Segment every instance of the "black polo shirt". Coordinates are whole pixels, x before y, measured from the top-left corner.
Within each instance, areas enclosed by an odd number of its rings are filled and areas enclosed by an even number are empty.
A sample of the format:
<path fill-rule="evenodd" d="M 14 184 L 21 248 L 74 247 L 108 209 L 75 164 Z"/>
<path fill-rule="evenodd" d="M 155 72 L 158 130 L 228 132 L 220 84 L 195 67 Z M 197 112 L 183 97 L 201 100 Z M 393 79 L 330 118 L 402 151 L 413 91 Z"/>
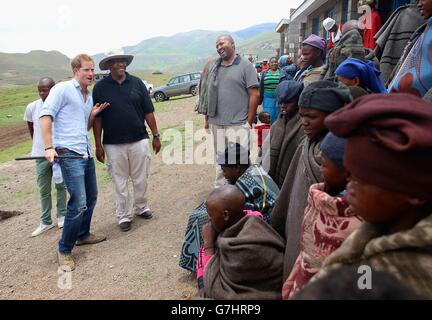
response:
<path fill-rule="evenodd" d="M 102 118 L 103 138 L 103 144 L 119 144 L 135 142 L 143 139 L 147 139 L 148 135 L 145 124 L 145 115 L 154 112 L 154 108 L 151 99 L 145 86 L 141 79 L 126 73 L 126 80 L 120 84 L 111 77 L 111 74 L 107 77 L 99 81 L 94 87 L 92 95 L 94 103 L 100 103 L 107 102 L 111 104 L 98 115 Z"/>

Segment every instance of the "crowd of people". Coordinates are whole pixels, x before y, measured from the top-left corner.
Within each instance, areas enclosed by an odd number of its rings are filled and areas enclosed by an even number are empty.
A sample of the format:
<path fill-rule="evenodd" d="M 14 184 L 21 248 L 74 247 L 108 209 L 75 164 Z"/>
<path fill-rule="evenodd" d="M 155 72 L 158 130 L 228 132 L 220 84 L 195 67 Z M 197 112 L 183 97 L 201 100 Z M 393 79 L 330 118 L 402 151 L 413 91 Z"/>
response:
<path fill-rule="evenodd" d="M 361 4 L 371 7 L 372 24 L 363 31 L 364 17 L 341 25 L 329 17 L 323 21 L 323 27 L 331 34 L 329 42 L 313 33 L 302 42 L 301 55 L 294 64 L 294 57 L 272 57 L 266 70 L 243 62 L 244 58 L 236 53 L 234 40 L 229 34 L 218 37 L 216 47 L 219 57 L 209 65 L 201 80 L 200 94 L 209 97 L 201 100 L 197 110 L 205 116 L 207 121 L 223 127 L 223 131 L 213 130 L 214 139 L 226 144 L 215 143 L 216 172 L 215 189 L 190 215 L 181 252 L 180 266 L 197 275 L 198 293 L 201 297 L 215 299 L 337 299 L 432 298 L 432 173 L 430 167 L 432 156 L 432 114 L 430 53 L 432 49 L 432 0 L 418 0 L 416 5 L 407 5 L 398 9 L 383 26 L 373 0 L 368 0 Z M 271 131 L 267 138 L 259 138 L 260 156 L 255 164 L 250 160 L 251 141 L 239 134 L 236 140 L 224 133 L 230 128 L 239 131 Z M 410 33 L 411 39 L 384 41 L 405 27 L 397 22 L 408 19 L 409 23 L 404 31 Z M 367 291 L 359 285 L 360 270 L 369 270 L 373 285 Z M 380 70 L 382 62 L 385 67 L 385 79 Z M 252 76 L 254 66 L 260 74 Z M 398 49 L 392 52 L 396 42 Z"/>
<path fill-rule="evenodd" d="M 204 125 L 211 132 L 215 156 L 214 191 L 189 215 L 180 257 L 180 266 L 196 274 L 198 293 L 201 297 L 215 299 L 394 298 L 432 298 L 432 101 L 432 0 L 417 0 L 417 6 L 409 5 L 399 8 L 382 27 L 372 0 L 366 0 L 372 11 L 372 29 L 361 30 L 362 19 L 341 24 L 329 17 L 322 24 L 330 34 L 330 41 L 312 33 L 303 41 L 299 59 L 285 55 L 265 60 L 258 73 L 255 65 L 237 53 L 234 39 L 227 33 L 216 38 L 217 59 L 209 59 L 202 73 L 197 111 L 205 116 Z M 56 84 L 52 78 L 42 78 L 38 84 L 40 99 L 28 105 L 25 116 L 33 142 L 32 155 L 46 157 L 36 162 L 37 181 L 41 199 L 40 223 L 31 236 L 36 236 L 54 227 L 51 217 L 51 177 L 54 176 L 57 193 L 57 226 L 63 229 L 57 252 L 59 265 L 69 271 L 76 269 L 72 251 L 75 245 L 95 244 L 105 240 L 106 236 L 89 233 L 98 192 L 89 132 L 93 128 L 97 160 L 106 164 L 116 193 L 115 201 L 119 227 L 124 233 L 131 229 L 134 215 L 149 220 L 153 216 L 147 195 L 151 151 L 147 126 L 152 134 L 152 148 L 156 154 L 161 148 L 153 104 L 142 81 L 125 71 L 134 56 L 112 51 L 99 62 L 100 70 L 110 70 L 110 75 L 97 83 L 92 93 L 87 89 L 94 81 L 94 61 L 89 55 L 81 54 L 72 59 L 73 79 Z M 359 274 L 354 271 L 369 267 L 375 285 L 368 292 L 357 286 Z M 258 131 L 259 159 L 252 161 L 250 132 Z M 412 34 L 410 39 L 394 39 L 404 27 L 399 21 L 409 21 L 404 32 Z M 129 208 L 129 179 L 134 187 L 133 207 Z M 338 290 L 325 290 L 339 280 Z"/>

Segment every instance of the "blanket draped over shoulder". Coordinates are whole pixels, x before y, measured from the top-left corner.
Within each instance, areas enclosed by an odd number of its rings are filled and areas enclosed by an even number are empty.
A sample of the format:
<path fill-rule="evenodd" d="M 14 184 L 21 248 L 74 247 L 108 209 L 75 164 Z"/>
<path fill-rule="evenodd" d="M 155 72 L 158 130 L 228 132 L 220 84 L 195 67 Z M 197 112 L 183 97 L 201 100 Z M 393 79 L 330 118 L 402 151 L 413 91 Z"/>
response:
<path fill-rule="evenodd" d="M 204 276 L 204 286 L 206 297 L 216 299 L 281 299 L 284 241 L 277 232 L 272 229 L 269 224 L 253 216 L 246 216 L 234 225 L 222 232 L 218 237 L 216 244 L 217 250 L 206 266 Z"/>
<path fill-rule="evenodd" d="M 324 70 L 325 75 L 324 78 L 325 79 L 333 80 L 335 76 L 335 72 L 338 66 L 349 57 L 365 60 L 365 51 L 363 45 L 363 38 L 356 28 L 345 33 L 339 41 L 336 46 L 329 51 L 327 64 Z"/>
<path fill-rule="evenodd" d="M 270 222 L 270 215 L 279 194 L 279 188 L 261 166 L 257 165 L 251 165 L 240 177 L 235 184 L 243 194 L 246 200 L 245 207 L 246 210 L 252 210 L 261 212 L 266 222 Z M 202 226 L 208 222 L 208 216 L 205 204 L 203 202 L 190 214 L 181 251 L 179 266 L 192 272 L 196 272 L 196 264 L 200 246 L 203 242 L 201 232 Z"/>
<path fill-rule="evenodd" d="M 300 249 L 301 226 L 307 202 L 308 192 L 311 185 L 316 183 L 321 182 L 320 166 L 321 156 L 321 151 L 319 147 L 322 138 L 312 140 L 306 139 L 300 144 L 292 160 L 283 184 L 281 191 L 271 215 L 271 224 L 286 240 L 286 245 L 284 261 L 284 281 L 286 280 L 298 256 Z"/>
<path fill-rule="evenodd" d="M 405 47 L 413 33 L 425 22 L 419 11 L 415 5 L 407 5 L 398 8 L 391 16 L 375 36 L 376 42 L 375 54 L 380 61 L 381 78 L 385 84 L 389 79 L 390 75 L 401 57 Z"/>
<path fill-rule="evenodd" d="M 270 137 L 270 147 L 269 152 L 266 152 L 263 157 L 263 164 L 269 160 L 269 174 L 280 189 L 281 188 L 292 159 L 300 142 L 305 137 L 304 132 L 302 129 L 300 117 L 298 113 L 288 120 L 285 115 L 281 115 L 279 119 L 272 125 Z"/>
<path fill-rule="evenodd" d="M 413 228 L 395 233 L 387 236 L 379 226 L 365 222 L 344 241 L 339 249 L 333 252 L 324 262 L 321 271 L 310 281 L 325 277 L 331 269 L 337 268 L 343 265 L 350 265 L 357 266 L 366 265 L 377 271 L 385 271 L 393 275 L 405 285 L 423 298 L 432 299 L 432 214 L 431 214 L 416 224 Z"/>

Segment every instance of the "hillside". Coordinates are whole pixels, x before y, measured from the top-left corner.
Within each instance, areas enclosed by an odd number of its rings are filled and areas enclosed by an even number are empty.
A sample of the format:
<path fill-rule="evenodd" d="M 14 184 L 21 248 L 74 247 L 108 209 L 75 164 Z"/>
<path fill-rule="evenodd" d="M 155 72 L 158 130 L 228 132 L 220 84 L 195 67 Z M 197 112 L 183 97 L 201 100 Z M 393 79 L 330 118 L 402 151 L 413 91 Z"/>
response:
<path fill-rule="evenodd" d="M 237 51 L 242 54 L 257 54 L 259 59 L 275 55 L 276 49 L 279 43 L 279 36 L 274 30 L 276 24 L 272 23 L 267 23 L 254 26 L 234 32 L 198 30 L 176 34 L 170 37 L 158 37 L 145 40 L 134 46 L 124 47 L 125 53 L 134 55 L 134 59 L 129 68 L 131 70 L 159 70 L 177 73 L 200 70 L 207 60 L 209 56 L 216 55 L 215 48 L 215 41 L 218 35 L 225 33 L 232 34 L 236 43 Z M 103 54 L 99 54 L 94 56 L 97 63 L 102 59 Z"/>
<path fill-rule="evenodd" d="M 28 53 L 0 53 L 0 89 L 20 85 L 35 84 L 42 76 L 49 76 L 53 77 L 55 81 L 61 80 L 70 76 L 71 72 L 70 65 L 70 59 L 65 55 L 57 51 L 48 51 L 35 50 Z"/>
<path fill-rule="evenodd" d="M 279 35 L 274 31 L 275 23 L 265 23 L 234 32 L 201 30 L 179 33 L 169 37 L 157 37 L 145 40 L 133 46 L 124 47 L 125 53 L 134 55 L 134 59 L 128 70 L 160 70 L 166 73 L 175 73 L 197 71 L 201 70 L 209 56 L 216 56 L 215 41 L 218 35 L 225 33 L 232 34 L 236 42 L 237 52 L 243 55 L 254 54 L 260 61 L 264 57 L 268 58 L 274 55 L 279 44 Z M 20 53 L 13 54 L 7 53 L 0 53 L 0 89 L 22 85 L 35 84 L 41 76 L 51 76 L 57 81 L 71 76 L 70 60 L 67 56 L 57 51 L 32 51 L 26 54 Z M 93 56 L 96 63 L 96 69 L 98 73 L 98 64 L 104 54 L 100 53 Z"/>

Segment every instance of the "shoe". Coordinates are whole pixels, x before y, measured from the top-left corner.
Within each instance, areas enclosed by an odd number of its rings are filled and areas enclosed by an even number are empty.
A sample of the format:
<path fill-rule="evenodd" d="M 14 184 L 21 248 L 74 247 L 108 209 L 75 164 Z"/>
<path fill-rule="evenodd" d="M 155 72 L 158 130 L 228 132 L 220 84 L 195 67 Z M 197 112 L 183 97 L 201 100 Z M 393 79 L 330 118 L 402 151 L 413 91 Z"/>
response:
<path fill-rule="evenodd" d="M 148 208 L 146 208 L 142 213 L 137 215 L 139 217 L 146 219 L 151 219 L 153 216 L 151 210 Z"/>
<path fill-rule="evenodd" d="M 58 217 L 57 220 L 57 224 L 59 229 L 63 228 L 64 224 L 65 218 L 63 215 L 62 217 Z"/>
<path fill-rule="evenodd" d="M 103 241 L 106 240 L 106 236 L 100 235 L 89 234 L 85 239 L 79 240 L 76 241 L 76 245 L 79 246 L 89 244 L 95 244 Z"/>
<path fill-rule="evenodd" d="M 35 229 L 31 235 L 33 237 L 37 236 L 46 231 L 54 227 L 54 225 L 52 224 L 48 225 L 41 223 L 40 223 L 38 227 Z"/>
<path fill-rule="evenodd" d="M 119 226 L 121 231 L 126 232 L 130 230 L 131 228 L 131 222 L 127 221 L 120 223 Z"/>
<path fill-rule="evenodd" d="M 65 255 L 59 252 L 57 254 L 58 258 L 58 262 L 59 266 L 63 271 L 68 272 L 73 271 L 75 268 L 75 263 L 73 259 L 71 254 L 69 254 Z"/>

